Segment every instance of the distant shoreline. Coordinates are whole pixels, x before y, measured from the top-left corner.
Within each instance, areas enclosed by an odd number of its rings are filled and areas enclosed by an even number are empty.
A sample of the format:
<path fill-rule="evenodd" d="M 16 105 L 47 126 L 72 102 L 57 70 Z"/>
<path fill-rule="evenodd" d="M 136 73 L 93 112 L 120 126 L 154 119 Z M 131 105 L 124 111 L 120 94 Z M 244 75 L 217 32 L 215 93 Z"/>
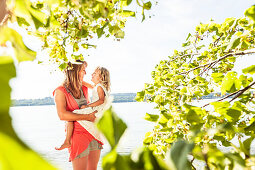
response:
<path fill-rule="evenodd" d="M 46 98 L 38 99 L 21 99 L 17 100 L 17 99 L 12 100 L 12 105 L 10 106 L 36 106 L 51 105 L 55 105 L 53 97 L 44 97 Z M 136 93 L 113 93 L 115 94 L 111 94 L 114 98 L 113 103 L 119 103 L 132 102 L 136 102 L 135 97 L 136 97 Z M 221 93 L 212 93 L 206 96 L 203 96 L 202 99 L 212 99 L 219 98 L 220 94 Z"/>
<path fill-rule="evenodd" d="M 36 106 L 51 105 L 55 105 L 53 97 L 44 97 L 46 98 L 38 99 L 21 99 L 17 100 L 17 99 L 12 100 L 12 107 L 17 106 Z M 136 94 L 137 93 L 114 93 L 116 94 L 111 94 L 114 98 L 113 103 L 117 103 L 132 102 L 136 102 L 134 98 L 135 98 Z"/>

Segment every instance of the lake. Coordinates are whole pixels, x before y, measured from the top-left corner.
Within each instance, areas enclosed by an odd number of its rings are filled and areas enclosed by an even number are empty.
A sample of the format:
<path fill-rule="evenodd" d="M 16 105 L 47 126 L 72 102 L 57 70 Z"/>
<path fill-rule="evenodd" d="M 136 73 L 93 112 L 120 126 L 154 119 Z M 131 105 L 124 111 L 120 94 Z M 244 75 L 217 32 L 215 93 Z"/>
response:
<path fill-rule="evenodd" d="M 10 110 L 11 116 L 13 119 L 13 125 L 19 137 L 27 144 L 36 151 L 42 155 L 42 157 L 46 159 L 54 165 L 60 169 L 65 170 L 72 170 L 72 164 L 68 160 L 68 153 L 67 149 L 61 151 L 57 151 L 53 148 L 63 143 L 65 137 L 64 126 L 65 125 L 64 121 L 60 121 L 57 115 L 57 113 L 54 105 L 50 105 L 48 106 L 29 106 L 11 107 Z M 125 154 L 129 153 L 136 148 L 140 147 L 143 145 L 142 143 L 145 133 L 152 130 L 153 124 L 143 119 L 146 112 L 151 113 L 156 113 L 157 111 L 153 109 L 153 104 L 145 103 L 132 102 L 130 103 L 113 103 L 113 108 L 117 115 L 124 120 L 128 127 L 128 128 L 121 139 L 118 148 L 118 153 Z M 111 149 L 108 143 L 105 143 L 104 148 L 101 153 L 101 158 Z M 101 169 L 101 159 L 100 160 L 98 169 Z"/>
<path fill-rule="evenodd" d="M 46 159 L 61 170 L 72 170 L 72 164 L 68 160 L 68 153 L 67 149 L 61 151 L 57 151 L 53 148 L 60 145 L 64 141 L 65 135 L 64 129 L 65 123 L 58 118 L 55 106 L 50 105 L 48 106 L 29 106 L 11 107 L 10 109 L 11 115 L 13 119 L 13 125 L 17 133 L 22 140 L 32 148 L 39 153 Z M 127 125 L 128 128 L 121 139 L 117 151 L 121 154 L 128 154 L 133 150 L 143 145 L 143 140 L 146 132 L 151 131 L 153 128 L 154 124 L 143 119 L 145 113 L 157 113 L 157 111 L 153 109 L 155 104 L 149 103 L 132 102 L 130 103 L 113 103 L 113 109 L 119 117 L 123 119 Z M 108 143 L 105 143 L 104 148 L 101 153 L 101 157 L 98 169 L 102 169 L 101 166 L 101 159 L 106 153 L 110 151 L 110 147 Z M 207 103 L 214 101 L 215 99 L 209 99 L 201 101 L 197 101 L 193 103 L 194 105 L 201 106 Z M 204 165 L 201 161 L 195 160 L 195 164 L 198 170 L 204 169 Z M 255 155 L 255 139 L 251 146 L 251 153 Z M 227 152 L 231 150 L 231 147 L 219 147 L 223 152 Z M 238 141 L 235 137 L 231 142 L 238 147 Z"/>

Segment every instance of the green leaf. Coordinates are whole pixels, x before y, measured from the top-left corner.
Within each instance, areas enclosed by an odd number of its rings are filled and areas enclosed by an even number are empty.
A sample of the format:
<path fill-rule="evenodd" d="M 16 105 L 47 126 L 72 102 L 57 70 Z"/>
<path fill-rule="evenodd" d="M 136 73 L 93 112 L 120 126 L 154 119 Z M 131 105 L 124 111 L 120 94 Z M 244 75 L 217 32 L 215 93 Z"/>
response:
<path fill-rule="evenodd" d="M 46 14 L 34 8 L 30 7 L 29 10 L 31 16 L 34 22 L 36 29 L 37 29 L 42 26 L 46 25 L 48 18 Z"/>
<path fill-rule="evenodd" d="M 26 20 L 30 25 L 33 24 L 33 21 L 31 17 L 30 13 L 28 9 L 31 4 L 32 3 L 28 0 L 16 0 L 15 2 L 15 6 L 14 15 L 22 18 L 25 18 Z"/>
<path fill-rule="evenodd" d="M 14 77 L 16 76 L 16 72 L 15 67 L 13 62 L 12 57 L 8 56 L 1 56 L 0 59 L 0 82 L 1 86 L 0 91 L 1 95 L 0 104 L 0 125 L 1 123 L 0 129 L 0 133 L 4 133 L 7 135 L 8 135 L 24 146 L 25 146 L 23 142 L 22 143 L 16 134 L 12 126 L 12 122 L 11 118 L 9 114 L 9 108 L 11 104 L 11 99 L 10 101 L 11 93 L 11 88 L 9 85 L 9 80 Z M 1 151 L 0 153 L 1 155 Z"/>
<path fill-rule="evenodd" d="M 186 39 L 187 42 L 192 35 L 189 33 Z"/>
<path fill-rule="evenodd" d="M 121 0 L 121 5 L 126 6 L 131 5 L 129 4 L 133 1 L 131 0 Z"/>
<path fill-rule="evenodd" d="M 228 109 L 229 109 L 230 103 L 227 101 L 223 102 L 215 102 L 209 103 L 214 106 L 214 110 L 218 113 L 222 114 L 220 115 L 225 115 L 226 114 Z"/>
<path fill-rule="evenodd" d="M 116 147 L 122 135 L 125 131 L 127 127 L 127 125 L 117 116 L 115 112 L 113 112 L 112 107 L 105 111 L 102 117 L 97 124 L 98 129 L 102 132 L 108 141 L 111 147 L 112 148 Z"/>
<path fill-rule="evenodd" d="M 158 121 L 158 123 L 162 125 L 162 126 L 166 126 L 167 121 L 168 123 L 168 118 L 166 118 L 162 113 Z"/>
<path fill-rule="evenodd" d="M 135 98 L 136 101 L 140 102 L 144 101 L 145 93 L 145 91 L 140 91 L 142 92 L 137 92 L 137 94 Z"/>
<path fill-rule="evenodd" d="M 73 52 L 75 52 L 79 51 L 79 47 L 78 43 L 74 43 L 73 48 Z"/>
<path fill-rule="evenodd" d="M 240 165 L 241 167 L 241 168 L 245 168 L 245 160 L 243 159 L 239 153 L 227 153 L 224 155 L 228 158 L 232 159 L 235 163 L 236 164 Z M 236 167 L 240 168 L 239 166 Z M 235 169 L 234 167 L 233 169 Z"/>
<path fill-rule="evenodd" d="M 1 86 L 0 91 L 1 95 L 0 104 L 0 139 L 1 143 L 0 148 L 0 165 L 1 165 L 0 169 L 25 169 L 30 170 L 39 169 L 43 170 L 44 169 L 55 169 L 45 161 L 38 155 L 33 151 L 26 146 L 18 137 L 15 132 L 12 126 L 12 122 L 11 118 L 9 114 L 9 109 L 11 102 L 10 97 L 11 89 L 9 85 L 9 80 L 16 76 L 15 67 L 11 56 L 0 56 L 0 82 Z"/>
<path fill-rule="evenodd" d="M 132 169 L 137 170 L 162 170 L 171 169 L 174 167 L 171 167 L 167 166 L 165 162 L 161 159 L 153 154 L 153 151 L 149 150 L 147 147 L 143 147 L 138 149 L 133 152 L 132 153 L 131 157 L 132 161 Z"/>
<path fill-rule="evenodd" d="M 148 2 L 147 2 L 143 4 L 143 8 L 147 10 L 150 10 L 152 5 L 150 1 Z"/>
<path fill-rule="evenodd" d="M 223 95 L 227 92 L 234 92 L 236 90 L 235 87 L 235 81 L 237 78 L 236 79 L 237 73 L 232 71 L 230 73 L 229 71 L 223 79 L 221 87 L 221 92 Z"/>
<path fill-rule="evenodd" d="M 123 13 L 122 11 L 121 16 L 126 17 L 135 17 L 135 12 L 127 10 L 123 10 Z"/>
<path fill-rule="evenodd" d="M 191 105 L 189 105 L 185 103 L 183 106 L 185 109 L 186 116 L 186 120 L 193 125 L 199 125 L 199 124 L 201 121 L 201 119 L 199 115 L 202 113 L 202 109 L 200 107 L 196 107 Z"/>
<path fill-rule="evenodd" d="M 10 28 L 6 27 L 2 27 L 4 28 L 0 28 L 0 34 L 1 38 L 0 40 L 0 44 L 3 44 L 7 42 L 7 41 L 11 41 L 15 54 L 16 57 L 19 62 L 24 61 L 30 60 L 34 60 L 36 56 L 36 52 L 33 51 L 27 47 L 24 43 L 22 39 L 22 36 L 14 30 Z"/>
<path fill-rule="evenodd" d="M 17 16 L 17 21 L 19 25 L 20 26 L 24 25 L 29 26 L 30 25 L 24 18 L 20 17 Z"/>
<path fill-rule="evenodd" d="M 67 68 L 67 64 L 68 63 L 64 62 L 63 63 L 59 65 L 59 69 L 62 71 L 66 69 Z"/>
<path fill-rule="evenodd" d="M 0 91 L 2 99 L 1 98 L 0 107 L 0 114 L 4 114 L 9 112 L 10 100 L 10 95 L 11 89 L 9 85 L 9 80 L 17 75 L 16 74 L 16 73 L 12 58 L 13 57 L 7 56 L 1 56 L 0 59 L 1 59 L 0 62 L 0 82 L 1 86 Z M 2 121 L 1 125 L 3 123 Z"/>
<path fill-rule="evenodd" d="M 250 66 L 244 69 L 242 69 L 242 72 L 245 74 L 249 73 L 250 74 L 254 74 L 255 72 L 255 65 L 251 65 L 253 66 Z"/>
<path fill-rule="evenodd" d="M 0 158 L 1 169 L 12 170 L 20 169 L 33 170 L 37 169 L 38 170 L 46 170 L 44 169 L 51 170 L 56 170 L 56 169 L 44 160 L 37 154 L 33 151 L 32 150 L 22 146 L 17 141 L 6 135 L 0 132 L 0 139 L 1 143 L 0 148 L 1 152 L 0 153 Z"/>
<path fill-rule="evenodd" d="M 191 169 L 191 165 L 189 161 L 188 160 L 188 155 L 192 150 L 194 148 L 194 144 L 190 144 L 184 141 L 177 141 L 171 148 L 170 153 L 170 157 L 167 159 L 171 158 L 173 162 L 176 168 L 176 169 L 181 170 L 189 170 Z"/>
<path fill-rule="evenodd" d="M 248 138 L 243 142 L 243 145 L 248 154 L 249 156 L 251 151 L 251 149 L 250 151 L 251 147 L 251 144 L 255 137 L 255 136 L 252 136 Z"/>
<path fill-rule="evenodd" d="M 241 111 L 240 110 L 232 109 L 228 109 L 226 114 L 229 116 L 230 116 L 230 120 L 227 118 L 229 121 L 233 122 L 237 122 L 238 121 L 240 116 L 241 116 Z"/>
<path fill-rule="evenodd" d="M 124 38 L 125 34 L 125 32 L 121 30 L 119 30 L 113 35 L 117 38 Z"/>
<path fill-rule="evenodd" d="M 146 114 L 144 118 L 145 120 L 153 122 L 157 122 L 157 121 L 159 117 L 159 115 L 152 114 L 146 113 Z"/>
<path fill-rule="evenodd" d="M 105 32 L 104 33 L 103 28 L 99 28 L 96 30 L 98 38 L 100 38 Z"/>
<path fill-rule="evenodd" d="M 129 166 L 128 161 L 126 156 L 120 155 L 115 151 L 117 150 L 112 150 L 112 151 L 108 153 L 108 154 L 103 157 L 102 162 L 102 166 L 104 170 L 109 170 L 116 169 L 131 170 L 131 168 Z"/>
<path fill-rule="evenodd" d="M 182 95 L 186 93 L 187 93 L 187 87 L 183 87 L 180 91 L 181 96 Z"/>
<path fill-rule="evenodd" d="M 221 82 L 224 77 L 225 76 L 221 73 L 212 73 L 212 75 L 211 75 L 215 83 Z"/>
<path fill-rule="evenodd" d="M 163 96 L 159 95 L 157 95 L 154 100 L 154 102 L 160 105 L 162 104 L 164 100 Z"/>
<path fill-rule="evenodd" d="M 153 138 L 153 133 L 151 132 L 147 132 L 145 135 L 145 137 L 143 141 L 144 144 L 150 144 L 152 142 Z"/>
<path fill-rule="evenodd" d="M 250 18 L 255 21 L 255 5 L 252 6 L 246 10 L 244 14 L 246 14 L 244 15 Z"/>
<path fill-rule="evenodd" d="M 249 125 L 249 126 L 245 128 L 245 131 L 253 131 L 254 133 L 255 129 L 255 120 L 254 122 Z"/>
<path fill-rule="evenodd" d="M 233 38 L 232 38 L 229 45 L 228 46 L 226 50 L 226 51 L 233 50 L 239 45 L 241 41 L 240 42 L 241 38 L 237 36 Z"/>

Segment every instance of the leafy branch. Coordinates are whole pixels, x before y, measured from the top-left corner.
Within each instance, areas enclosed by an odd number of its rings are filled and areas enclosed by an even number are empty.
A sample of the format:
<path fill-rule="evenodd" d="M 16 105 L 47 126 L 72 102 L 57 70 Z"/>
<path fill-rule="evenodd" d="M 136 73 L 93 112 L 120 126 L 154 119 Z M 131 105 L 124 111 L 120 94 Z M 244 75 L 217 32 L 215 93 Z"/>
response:
<path fill-rule="evenodd" d="M 198 66 L 192 69 L 185 72 L 179 73 L 179 75 L 183 74 L 187 74 L 197 69 L 205 67 L 209 65 L 209 66 L 213 64 L 215 64 L 228 57 L 237 55 L 241 55 L 254 54 L 255 52 L 255 50 L 252 51 L 248 50 L 246 51 L 231 53 L 230 53 L 216 60 L 206 64 Z"/>
<path fill-rule="evenodd" d="M 230 97 L 234 95 L 237 95 L 233 97 L 229 102 L 231 102 L 237 98 L 250 88 L 255 84 L 255 81 L 253 82 L 249 85 L 244 88 L 230 94 L 216 101 L 217 102 L 219 102 Z M 202 107 L 202 108 L 207 106 L 211 103 L 208 103 L 203 106 Z"/>

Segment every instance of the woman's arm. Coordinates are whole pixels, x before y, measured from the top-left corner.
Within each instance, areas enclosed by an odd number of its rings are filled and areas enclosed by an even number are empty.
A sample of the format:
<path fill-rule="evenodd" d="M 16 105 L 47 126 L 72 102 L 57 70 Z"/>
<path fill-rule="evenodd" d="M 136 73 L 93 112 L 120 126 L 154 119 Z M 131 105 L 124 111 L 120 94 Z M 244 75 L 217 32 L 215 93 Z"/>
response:
<path fill-rule="evenodd" d="M 72 112 L 66 110 L 66 100 L 65 96 L 63 92 L 59 90 L 57 90 L 56 89 L 54 98 L 55 100 L 56 106 L 58 115 L 60 119 L 60 120 L 71 121 L 81 120 L 94 121 L 96 117 L 95 118 L 95 114 L 97 111 L 94 112 L 89 114 L 76 114 Z"/>
<path fill-rule="evenodd" d="M 105 98 L 105 94 L 103 88 L 99 86 L 98 85 L 97 90 L 99 98 L 100 99 L 96 101 L 87 105 L 83 105 L 82 104 L 81 109 L 89 107 L 93 107 L 98 106 L 104 103 Z"/>
<path fill-rule="evenodd" d="M 91 84 L 84 81 L 82 81 L 82 85 L 86 86 L 86 87 L 91 89 L 94 88 L 94 85 L 91 85 Z"/>

